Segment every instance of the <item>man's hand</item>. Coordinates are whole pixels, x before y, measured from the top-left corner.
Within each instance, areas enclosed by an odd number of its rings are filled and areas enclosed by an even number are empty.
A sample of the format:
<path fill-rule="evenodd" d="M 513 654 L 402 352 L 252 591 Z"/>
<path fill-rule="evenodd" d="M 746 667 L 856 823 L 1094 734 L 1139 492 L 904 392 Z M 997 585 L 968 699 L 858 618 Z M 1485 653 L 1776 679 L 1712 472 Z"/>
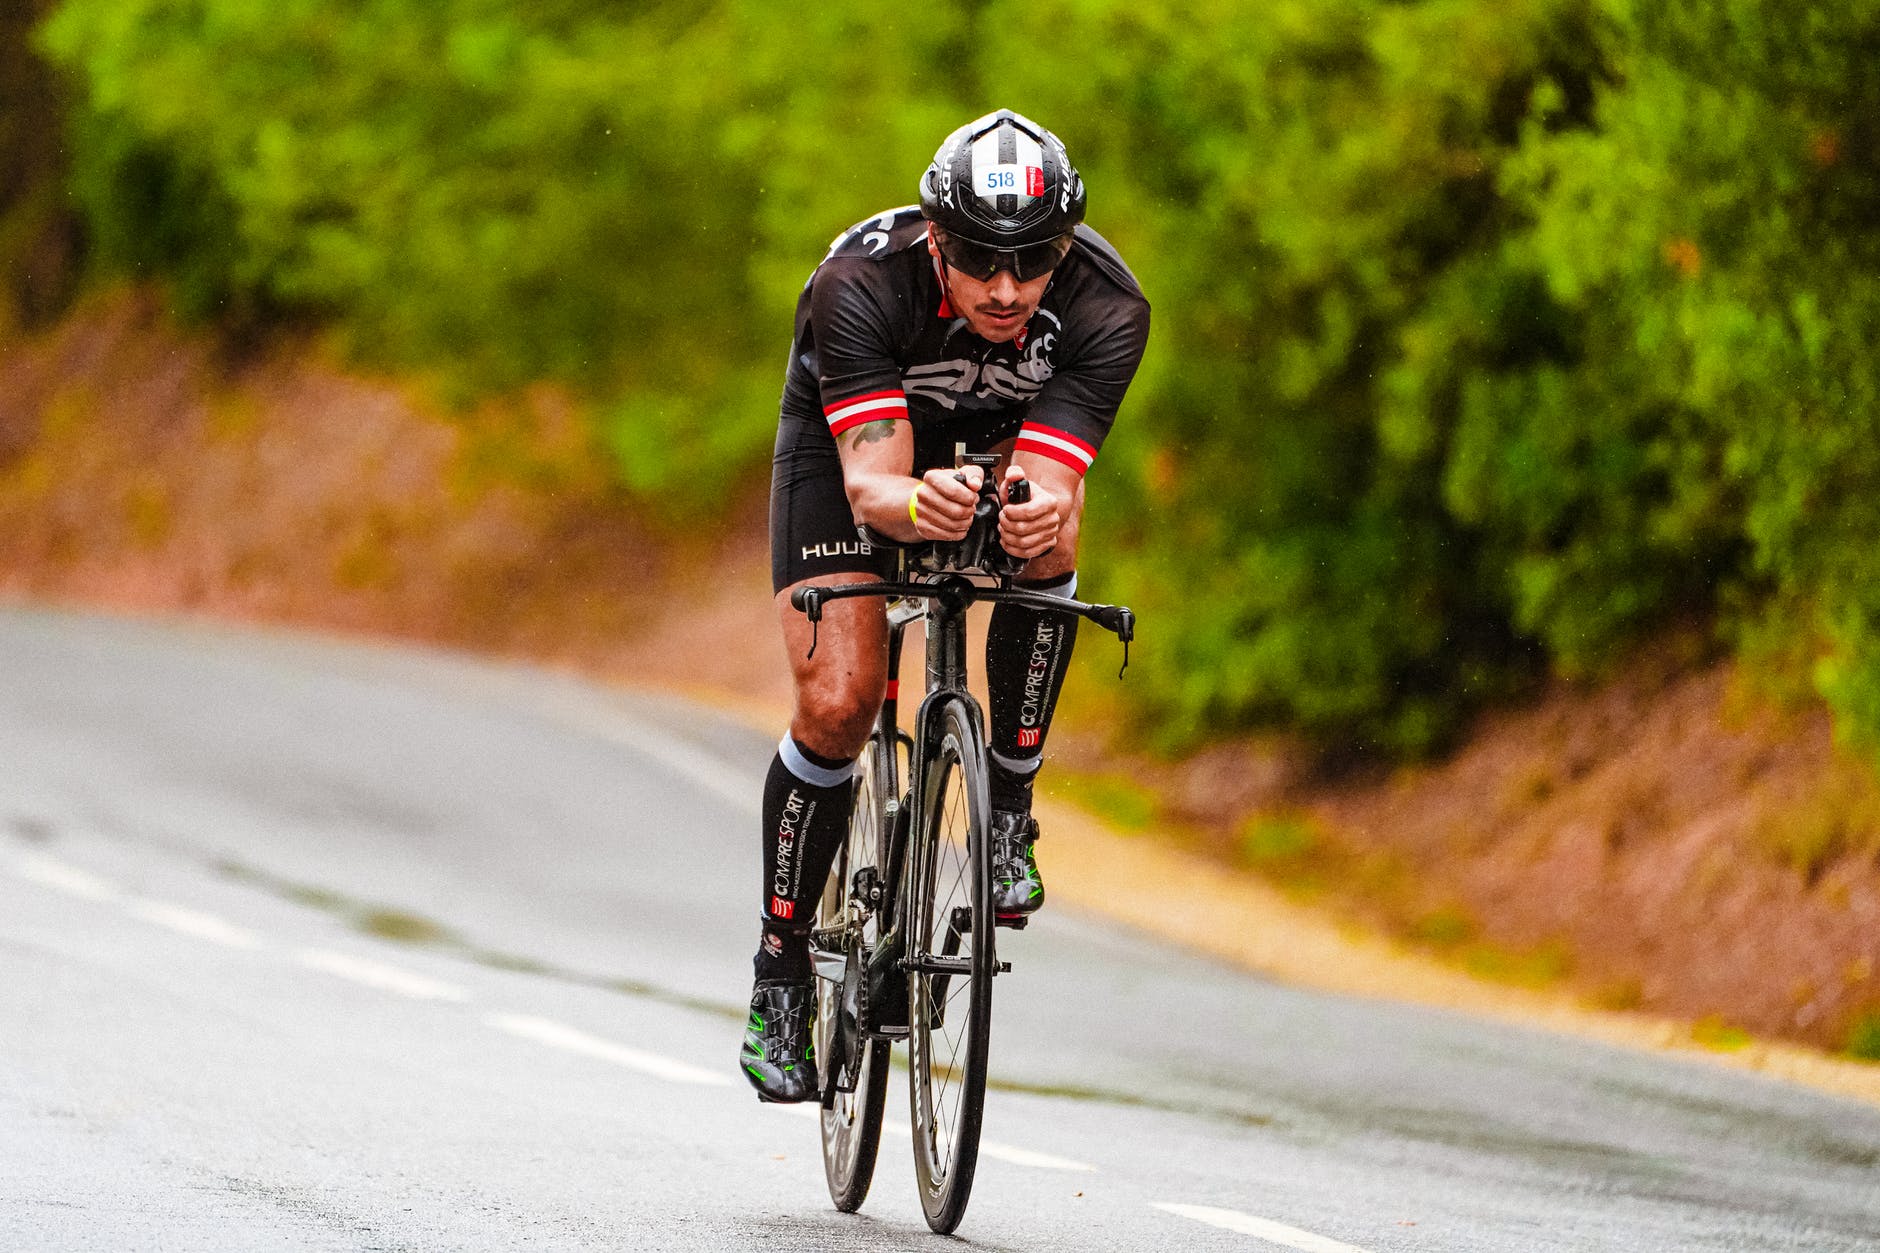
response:
<path fill-rule="evenodd" d="M 963 539 L 970 528 L 983 476 L 982 468 L 969 465 L 960 470 L 938 468 L 927 471 L 920 482 L 916 495 L 915 528 L 922 539 L 948 541 Z"/>
<path fill-rule="evenodd" d="M 1059 499 L 1042 485 L 1033 480 L 1029 500 L 1020 504 L 1005 503 L 1000 515 L 999 536 L 1001 545 L 1009 555 L 1022 559 L 1030 559 L 1050 550 L 1056 544 L 1060 526 Z M 1004 488 L 1008 495 L 1012 483 L 1025 477 L 1024 471 L 1015 464 L 1007 467 Z"/>

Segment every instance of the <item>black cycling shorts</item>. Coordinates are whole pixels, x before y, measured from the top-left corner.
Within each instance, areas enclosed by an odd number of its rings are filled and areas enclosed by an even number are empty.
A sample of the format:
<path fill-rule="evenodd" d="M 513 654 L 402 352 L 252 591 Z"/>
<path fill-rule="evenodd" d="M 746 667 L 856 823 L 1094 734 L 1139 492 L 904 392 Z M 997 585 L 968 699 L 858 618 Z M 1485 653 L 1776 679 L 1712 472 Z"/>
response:
<path fill-rule="evenodd" d="M 872 573 L 884 578 L 894 573 L 893 553 L 872 549 L 860 539 L 847 499 L 838 450 L 822 415 L 806 418 L 785 414 L 781 420 L 774 455 L 769 517 L 772 555 L 773 592 L 835 573 Z M 953 464 L 957 443 L 964 442 L 968 452 L 982 452 L 1017 436 L 1025 412 L 1020 409 L 1003 413 L 963 414 L 927 433 L 917 423 L 914 474 Z"/>

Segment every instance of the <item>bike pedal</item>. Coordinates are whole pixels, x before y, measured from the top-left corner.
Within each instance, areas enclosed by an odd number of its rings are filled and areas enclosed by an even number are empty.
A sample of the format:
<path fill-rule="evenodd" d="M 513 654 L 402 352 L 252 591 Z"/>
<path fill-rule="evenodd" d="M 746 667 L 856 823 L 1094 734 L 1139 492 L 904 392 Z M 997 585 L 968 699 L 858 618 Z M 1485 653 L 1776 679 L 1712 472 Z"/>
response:
<path fill-rule="evenodd" d="M 1011 963 L 1008 961 L 1001 961 L 997 963 L 996 973 L 1009 973 L 1011 970 Z"/>
<path fill-rule="evenodd" d="M 996 925 L 1016 930 L 1023 930 L 1028 926 L 1029 914 L 997 914 L 996 919 Z"/>

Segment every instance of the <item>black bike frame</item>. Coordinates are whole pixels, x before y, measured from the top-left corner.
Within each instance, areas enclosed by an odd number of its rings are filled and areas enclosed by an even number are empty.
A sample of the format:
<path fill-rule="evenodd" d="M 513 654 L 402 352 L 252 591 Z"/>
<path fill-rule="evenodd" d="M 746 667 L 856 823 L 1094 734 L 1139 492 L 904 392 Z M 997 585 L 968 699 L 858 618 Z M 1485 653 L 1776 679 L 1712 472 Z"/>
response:
<path fill-rule="evenodd" d="M 898 726 L 898 678 L 892 677 L 882 706 L 878 733 L 887 741 L 892 776 L 900 775 L 898 747 L 908 743 L 909 759 L 905 791 L 898 776 L 890 778 L 890 794 L 901 802 L 889 833 L 882 882 L 881 912 L 891 925 L 881 932 L 875 953 L 907 970 L 901 889 L 912 821 L 926 803 L 924 771 L 916 768 L 929 760 L 936 714 L 948 701 L 963 700 L 980 743 L 984 742 L 983 712 L 967 690 L 966 613 L 974 602 L 1011 603 L 1087 618 L 1117 635 L 1124 645 L 1124 668 L 1134 629 L 1134 613 L 1121 606 L 1094 605 L 1027 589 L 976 583 L 959 573 L 943 573 L 919 580 L 910 579 L 904 550 L 900 577 L 892 581 L 801 587 L 793 595 L 791 603 L 817 625 L 825 605 L 835 600 L 877 596 L 887 599 L 926 602 L 924 612 L 890 607 L 888 675 L 898 676 L 903 653 L 903 634 L 909 623 L 926 618 L 925 695 L 916 716 L 911 738 L 903 735 Z M 906 1027 L 879 1028 L 872 1021 L 858 1024 L 869 1039 L 902 1039 Z"/>

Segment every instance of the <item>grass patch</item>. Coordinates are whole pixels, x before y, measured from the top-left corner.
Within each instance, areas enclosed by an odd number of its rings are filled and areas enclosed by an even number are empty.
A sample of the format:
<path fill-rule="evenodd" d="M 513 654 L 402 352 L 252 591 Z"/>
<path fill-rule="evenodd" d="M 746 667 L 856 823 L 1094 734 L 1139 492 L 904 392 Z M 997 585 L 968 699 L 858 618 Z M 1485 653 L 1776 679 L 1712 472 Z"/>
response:
<path fill-rule="evenodd" d="M 1856 1016 L 1849 1029 L 1844 1051 L 1850 1056 L 1859 1060 L 1880 1062 L 1880 1009 L 1868 1009 Z"/>
<path fill-rule="evenodd" d="M 1058 799 L 1074 803 L 1099 817 L 1115 828 L 1132 833 L 1147 831 L 1156 824 L 1159 806 L 1154 790 L 1122 775 L 1054 770 L 1047 785 L 1048 793 Z"/>
<path fill-rule="evenodd" d="M 1241 861 L 1252 867 L 1290 867 L 1309 859 L 1321 849 L 1320 837 L 1310 822 L 1301 816 L 1289 814 L 1259 814 L 1247 820 L 1242 826 L 1236 840 L 1236 848 Z"/>
<path fill-rule="evenodd" d="M 1472 915 L 1460 906 L 1451 905 L 1441 907 L 1415 921 L 1410 928 L 1410 935 L 1417 942 L 1443 950 L 1454 950 L 1472 940 L 1479 932 L 1479 925 Z"/>
<path fill-rule="evenodd" d="M 1289 812 L 1267 812 L 1254 814 L 1242 823 L 1232 838 L 1231 851 L 1238 864 L 1283 887 L 1298 892 L 1313 893 L 1325 888 L 1330 880 L 1339 877 L 1334 867 L 1338 858 L 1315 823 L 1303 815 Z"/>
<path fill-rule="evenodd" d="M 1766 800 L 1750 832 L 1758 847 L 1797 872 L 1808 883 L 1813 885 L 1832 862 L 1851 854 L 1872 854 L 1880 850 L 1880 789 L 1871 770 L 1863 763 L 1843 758 L 1836 761 L 1804 796 Z"/>
<path fill-rule="evenodd" d="M 1571 972 L 1574 957 L 1565 942 L 1554 941 L 1532 948 L 1513 948 L 1480 939 L 1481 924 L 1470 912 L 1456 903 L 1437 908 L 1412 922 L 1406 930 L 1410 939 L 1477 978 L 1508 985 L 1532 988 L 1546 987 L 1561 981 Z"/>
<path fill-rule="evenodd" d="M 311 908 L 327 912 L 344 912 L 351 904 L 342 895 L 320 888 L 306 885 L 284 884 L 280 889 L 287 898 Z"/>
<path fill-rule="evenodd" d="M 360 914 L 356 923 L 358 929 L 372 935 L 405 943 L 428 944 L 454 942 L 455 938 L 446 928 L 424 917 L 396 910 L 382 909 L 369 909 Z"/>
<path fill-rule="evenodd" d="M 1550 986 L 1565 978 L 1572 970 L 1572 953 L 1564 943 L 1554 942 L 1531 949 L 1518 950 L 1482 943 L 1468 945 L 1461 953 L 1462 965 L 1472 975 L 1499 983 L 1531 988 Z"/>
<path fill-rule="evenodd" d="M 1753 1038 L 1748 1031 L 1729 1022 L 1720 1015 L 1712 1014 L 1699 1019 L 1691 1025 L 1690 1034 L 1692 1041 L 1701 1047 L 1714 1051 L 1725 1052 L 1738 1051 L 1752 1044 Z"/>
<path fill-rule="evenodd" d="M 480 963 L 491 968 L 518 973 L 538 975 L 547 975 L 556 973 L 552 967 L 536 959 L 511 953 L 479 951 L 476 956 Z"/>

